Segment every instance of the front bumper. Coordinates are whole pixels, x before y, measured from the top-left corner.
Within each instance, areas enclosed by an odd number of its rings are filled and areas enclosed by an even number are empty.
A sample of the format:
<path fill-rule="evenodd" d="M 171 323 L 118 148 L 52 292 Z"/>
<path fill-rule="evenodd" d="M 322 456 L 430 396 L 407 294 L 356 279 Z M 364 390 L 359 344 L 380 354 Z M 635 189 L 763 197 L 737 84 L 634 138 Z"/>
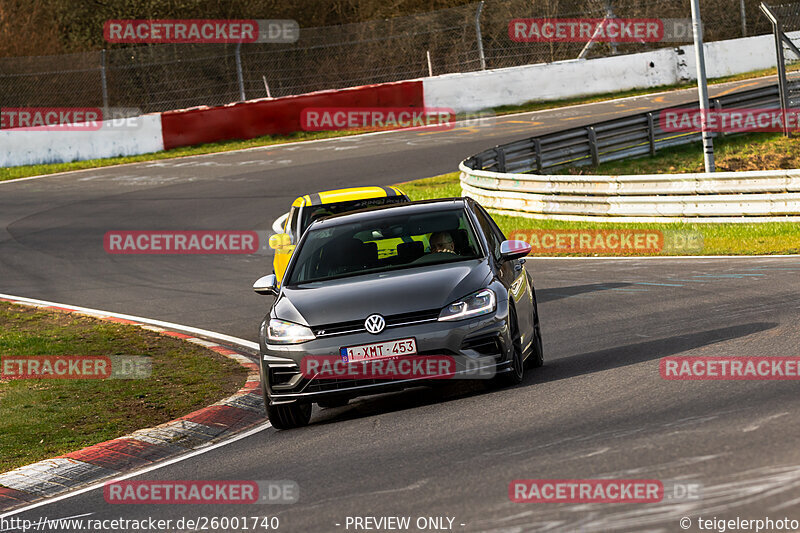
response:
<path fill-rule="evenodd" d="M 445 382 L 455 379 L 469 379 L 478 376 L 482 378 L 509 371 L 511 347 L 507 322 L 507 313 L 499 310 L 493 314 L 459 321 L 432 321 L 406 326 L 388 328 L 376 336 L 365 332 L 331 336 L 295 345 L 278 345 L 262 344 L 261 363 L 262 385 L 271 405 L 306 402 L 310 403 L 328 399 L 351 398 L 406 388 Z M 417 354 L 413 357 L 428 356 L 452 356 L 469 365 L 470 371 L 457 371 L 451 379 L 427 379 L 418 377 L 407 379 L 309 379 L 301 373 L 302 358 L 309 356 L 339 356 L 340 348 L 414 337 L 417 344 Z"/>

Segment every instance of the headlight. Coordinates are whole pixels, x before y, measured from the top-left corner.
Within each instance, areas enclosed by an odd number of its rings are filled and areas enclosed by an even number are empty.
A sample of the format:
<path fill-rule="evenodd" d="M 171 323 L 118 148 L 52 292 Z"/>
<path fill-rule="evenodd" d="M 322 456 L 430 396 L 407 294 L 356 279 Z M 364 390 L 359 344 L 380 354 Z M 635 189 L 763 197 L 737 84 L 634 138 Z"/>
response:
<path fill-rule="evenodd" d="M 458 320 L 491 313 L 495 311 L 496 307 L 496 297 L 494 292 L 489 289 L 484 289 L 455 302 L 442 309 L 438 321 Z"/>
<path fill-rule="evenodd" d="M 311 329 L 306 326 L 301 325 L 277 319 L 270 319 L 267 331 L 267 338 L 269 343 L 276 344 L 295 344 L 304 342 L 315 339 L 315 336 Z"/>

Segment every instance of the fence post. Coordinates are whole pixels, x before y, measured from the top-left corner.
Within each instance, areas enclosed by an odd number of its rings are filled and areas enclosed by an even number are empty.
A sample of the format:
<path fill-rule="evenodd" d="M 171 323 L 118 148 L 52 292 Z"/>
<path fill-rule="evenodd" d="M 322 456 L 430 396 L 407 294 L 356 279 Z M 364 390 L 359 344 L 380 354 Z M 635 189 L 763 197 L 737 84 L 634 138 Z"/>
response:
<path fill-rule="evenodd" d="M 746 19 L 745 0 L 740 0 L 740 11 L 741 21 L 742 33 L 742 37 L 746 37 L 747 33 L 746 23 Z"/>
<path fill-rule="evenodd" d="M 599 159 L 599 153 L 598 151 L 596 133 L 594 127 L 591 126 L 587 128 L 590 147 L 590 150 L 593 166 L 598 167 L 600 162 Z"/>
<path fill-rule="evenodd" d="M 655 127 L 653 113 L 649 112 L 647 115 L 648 125 L 648 136 L 650 151 L 650 156 L 655 156 L 656 152 L 655 141 Z"/>
<path fill-rule="evenodd" d="M 479 57 L 480 58 L 481 70 L 486 70 L 486 63 L 484 53 L 480 23 L 480 17 L 484 4 L 484 0 L 480 0 L 476 13 L 475 20 L 477 42 Z"/>
<path fill-rule="evenodd" d="M 108 90 L 107 86 L 106 65 L 106 50 L 102 48 L 101 53 L 101 67 L 100 71 L 101 77 L 101 84 L 103 107 L 103 112 L 104 118 L 108 113 Z"/>
<path fill-rule="evenodd" d="M 535 154 L 536 164 L 537 173 L 542 173 L 543 165 L 541 153 L 541 142 L 539 138 L 534 138 L 533 141 Z"/>
<path fill-rule="evenodd" d="M 265 75 L 262 75 L 262 79 L 264 83 L 265 88 L 267 97 L 270 98 L 271 98 L 271 93 Z"/>
<path fill-rule="evenodd" d="M 432 66 L 430 50 L 426 50 L 427 64 L 429 76 L 429 77 L 433 77 L 432 70 Z"/>
<path fill-rule="evenodd" d="M 241 42 L 238 42 L 235 51 L 235 59 L 237 71 L 237 75 L 240 97 L 240 101 L 245 101 L 246 99 L 244 87 L 243 76 L 241 62 L 241 55 L 240 51 L 241 47 Z"/>

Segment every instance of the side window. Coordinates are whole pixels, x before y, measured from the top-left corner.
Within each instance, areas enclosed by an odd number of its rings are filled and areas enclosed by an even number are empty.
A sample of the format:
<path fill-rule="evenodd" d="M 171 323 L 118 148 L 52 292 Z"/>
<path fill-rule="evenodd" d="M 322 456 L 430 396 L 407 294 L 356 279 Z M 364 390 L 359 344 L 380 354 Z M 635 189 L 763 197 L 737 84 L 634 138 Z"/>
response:
<path fill-rule="evenodd" d="M 500 243 L 508 239 L 506 237 L 488 213 L 484 210 L 482 206 L 478 205 L 477 207 L 482 213 L 486 218 L 488 220 L 489 224 L 493 229 L 495 236 L 499 239 Z"/>
<path fill-rule="evenodd" d="M 485 212 L 481 207 L 476 205 L 474 211 L 475 214 L 482 231 L 485 235 L 487 239 L 491 253 L 498 262 L 500 259 L 500 245 L 502 240 L 498 239 L 498 235 L 499 231 Z"/>

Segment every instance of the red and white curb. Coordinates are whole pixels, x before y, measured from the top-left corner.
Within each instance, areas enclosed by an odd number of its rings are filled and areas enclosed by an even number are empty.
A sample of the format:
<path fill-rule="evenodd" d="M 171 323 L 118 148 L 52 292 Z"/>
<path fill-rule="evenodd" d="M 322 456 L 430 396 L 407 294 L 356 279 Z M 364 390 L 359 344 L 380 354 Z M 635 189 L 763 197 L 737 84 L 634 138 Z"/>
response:
<path fill-rule="evenodd" d="M 0 474 L 0 512 L 42 499 L 59 495 L 83 486 L 151 465 L 157 462 L 183 454 L 214 441 L 219 441 L 265 420 L 265 413 L 260 384 L 258 365 L 243 353 L 204 339 L 155 325 L 157 321 L 77 307 L 66 306 L 38 300 L 2 295 L 0 300 L 45 309 L 80 314 L 113 322 L 135 325 L 162 335 L 179 338 L 204 347 L 234 360 L 250 371 L 244 386 L 233 395 L 209 406 L 155 427 L 138 430 L 130 434 L 54 458 L 28 465 Z M 181 327 L 185 331 L 200 331 L 193 328 Z"/>

